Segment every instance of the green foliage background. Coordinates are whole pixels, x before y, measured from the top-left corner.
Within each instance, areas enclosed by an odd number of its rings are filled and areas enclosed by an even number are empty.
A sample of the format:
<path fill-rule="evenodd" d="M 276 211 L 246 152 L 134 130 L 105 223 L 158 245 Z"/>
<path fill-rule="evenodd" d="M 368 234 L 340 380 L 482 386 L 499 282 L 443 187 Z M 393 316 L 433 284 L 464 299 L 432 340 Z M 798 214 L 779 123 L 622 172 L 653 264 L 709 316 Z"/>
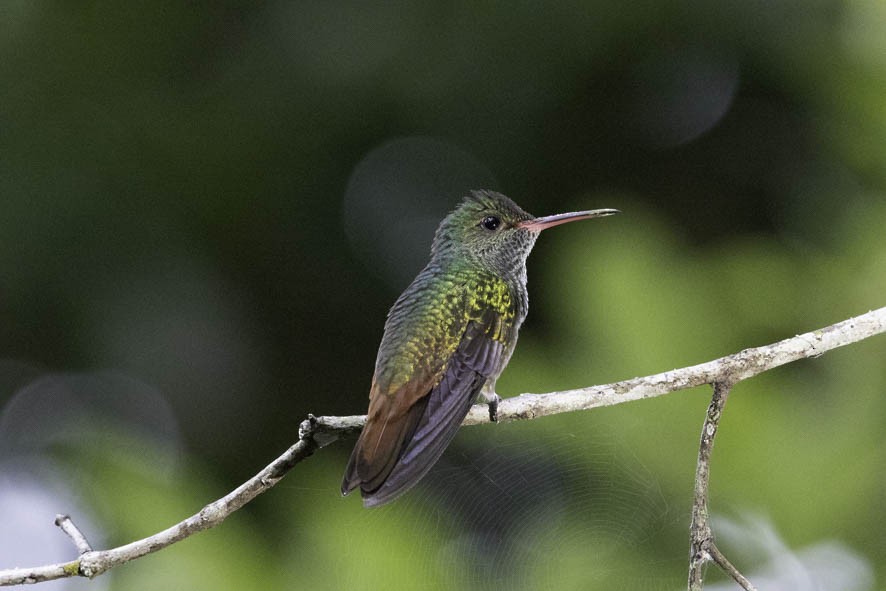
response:
<path fill-rule="evenodd" d="M 0 403 L 0 492 L 33 480 L 55 495 L 55 505 L 19 504 L 43 529 L 0 528 L 0 568 L 70 557 L 11 554 L 21 540 L 53 538 L 53 512 L 80 511 L 97 546 L 123 543 L 166 527 L 231 489 L 291 444 L 305 415 L 362 413 L 385 312 L 425 257 L 436 222 L 478 183 L 504 192 L 536 214 L 600 207 L 619 207 L 625 215 L 545 233 L 529 261 L 531 313 L 498 391 L 505 396 L 603 383 L 689 365 L 836 322 L 886 304 L 886 9 L 876 0 L 744 3 L 675 1 L 623 3 L 587 2 L 368 5 L 355 2 L 156 4 L 139 8 L 98 3 L 9 2 L 0 23 Z M 427 482 L 394 505 L 370 512 L 337 492 L 348 443 L 324 450 L 223 526 L 100 578 L 111 589 L 491 588 L 676 589 L 684 582 L 695 448 L 709 392 L 701 389 L 588 413 L 465 430 Z M 885 579 L 886 342 L 880 337 L 754 378 L 734 390 L 715 450 L 711 508 L 724 519 L 764 521 L 789 552 L 833 542 L 863 561 L 851 589 L 878 589 Z M 374 149 L 401 141 L 440 150 L 452 163 L 415 152 L 394 169 L 394 179 L 423 189 L 413 201 L 386 200 L 386 185 L 376 186 L 378 201 L 349 202 L 355 169 Z M 746 534 L 721 545 L 750 576 L 782 561 L 760 535 Z M 394 259 L 373 249 L 393 235 Z"/>

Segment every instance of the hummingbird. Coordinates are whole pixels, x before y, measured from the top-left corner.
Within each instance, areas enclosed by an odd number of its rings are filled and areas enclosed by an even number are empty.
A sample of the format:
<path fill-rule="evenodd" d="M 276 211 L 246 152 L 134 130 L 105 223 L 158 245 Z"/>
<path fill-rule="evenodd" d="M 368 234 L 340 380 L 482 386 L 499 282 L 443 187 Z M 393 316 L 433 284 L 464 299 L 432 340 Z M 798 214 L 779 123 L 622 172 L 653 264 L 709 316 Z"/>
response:
<path fill-rule="evenodd" d="M 439 225 L 433 241 L 429 263 L 400 296 L 388 313 L 371 383 L 367 419 L 346 468 L 341 488 L 343 496 L 359 487 L 366 507 L 378 506 L 390 502 L 411 488 L 433 467 L 455 435 L 471 406 L 480 398 L 489 404 L 490 419 L 494 422 L 499 399 L 494 386 L 516 347 L 518 332 L 528 313 L 526 260 L 542 230 L 569 222 L 618 214 L 617 209 L 603 209 L 534 217 L 501 193 L 481 189 L 470 193 Z"/>

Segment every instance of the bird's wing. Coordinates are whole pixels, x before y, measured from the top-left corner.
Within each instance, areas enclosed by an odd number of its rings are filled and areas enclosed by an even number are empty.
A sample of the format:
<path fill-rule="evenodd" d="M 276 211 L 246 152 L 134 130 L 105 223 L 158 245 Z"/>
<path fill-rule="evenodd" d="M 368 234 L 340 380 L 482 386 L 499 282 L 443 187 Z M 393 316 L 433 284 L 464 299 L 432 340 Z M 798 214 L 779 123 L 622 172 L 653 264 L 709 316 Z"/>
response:
<path fill-rule="evenodd" d="M 345 494 L 360 485 L 367 507 L 389 502 L 415 484 L 436 462 L 454 436 L 484 383 L 499 370 L 511 327 L 510 299 L 506 297 L 493 305 L 482 305 L 475 300 L 465 303 L 461 336 L 453 342 L 453 348 L 436 371 L 418 370 L 410 380 L 388 395 L 380 390 L 378 380 L 374 381 L 367 423 L 351 457 L 342 486 Z"/>
<path fill-rule="evenodd" d="M 491 334 L 500 323 L 500 316 L 490 311 L 481 319 L 470 321 L 460 344 L 445 370 L 442 379 L 424 400 L 425 404 L 413 434 L 395 465 L 379 489 L 364 497 L 364 504 L 368 506 L 380 505 L 392 500 L 407 490 L 422 478 L 438 460 L 455 435 L 482 387 L 495 371 L 502 357 L 505 346 L 504 342 L 491 338 Z"/>

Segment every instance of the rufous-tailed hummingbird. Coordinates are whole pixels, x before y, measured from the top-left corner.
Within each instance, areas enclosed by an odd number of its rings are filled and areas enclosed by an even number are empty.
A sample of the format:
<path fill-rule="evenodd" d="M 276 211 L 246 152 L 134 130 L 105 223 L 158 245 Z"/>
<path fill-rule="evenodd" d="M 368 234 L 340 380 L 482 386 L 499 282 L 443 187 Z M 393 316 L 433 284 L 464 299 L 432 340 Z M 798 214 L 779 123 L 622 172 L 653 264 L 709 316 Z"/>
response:
<path fill-rule="evenodd" d="M 435 233 L 430 261 L 398 299 L 388 314 L 371 385 L 367 421 L 351 455 L 342 483 L 343 495 L 360 486 L 365 507 L 387 504 L 418 482 L 438 460 L 481 392 L 490 406 L 490 417 L 494 420 L 498 397 L 495 393 L 495 383 L 514 351 L 519 329 L 528 312 L 526 260 L 541 230 L 572 221 L 618 214 L 616 209 L 601 209 L 535 218 L 502 194 L 490 191 L 474 191 L 443 220 Z"/>

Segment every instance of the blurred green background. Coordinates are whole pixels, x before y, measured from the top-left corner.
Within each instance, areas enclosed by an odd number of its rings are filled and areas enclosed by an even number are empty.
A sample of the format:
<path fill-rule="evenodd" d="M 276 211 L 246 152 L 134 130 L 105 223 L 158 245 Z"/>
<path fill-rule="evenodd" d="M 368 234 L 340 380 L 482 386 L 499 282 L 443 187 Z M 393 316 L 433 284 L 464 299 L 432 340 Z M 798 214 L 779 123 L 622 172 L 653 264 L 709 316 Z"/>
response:
<path fill-rule="evenodd" d="M 500 189 L 536 215 L 600 207 L 620 208 L 624 215 L 545 232 L 529 261 L 531 309 L 517 351 L 498 388 L 502 396 L 599 384 L 689 365 L 821 327 L 886 304 L 886 6 L 880 1 L 443 3 L 420 1 L 374 6 L 359 2 L 159 3 L 139 8 L 94 2 L 6 2 L 0 12 L 0 569 L 70 559 L 74 550 L 51 523 L 56 512 L 71 512 L 98 548 L 120 544 L 165 528 L 241 483 L 294 442 L 305 414 L 362 414 L 386 310 L 424 263 L 436 223 L 472 188 Z M 351 440 L 325 449 L 220 527 L 94 580 L 53 583 L 64 589 L 678 589 L 684 586 L 696 442 L 710 392 L 700 389 L 642 402 L 528 423 L 466 428 L 428 478 L 398 503 L 370 512 L 337 492 Z M 886 339 L 876 338 L 742 382 L 733 392 L 715 450 L 711 497 L 721 547 L 761 589 L 878 590 L 886 580 L 886 445 Z M 711 589 L 732 588 L 711 568 Z"/>

